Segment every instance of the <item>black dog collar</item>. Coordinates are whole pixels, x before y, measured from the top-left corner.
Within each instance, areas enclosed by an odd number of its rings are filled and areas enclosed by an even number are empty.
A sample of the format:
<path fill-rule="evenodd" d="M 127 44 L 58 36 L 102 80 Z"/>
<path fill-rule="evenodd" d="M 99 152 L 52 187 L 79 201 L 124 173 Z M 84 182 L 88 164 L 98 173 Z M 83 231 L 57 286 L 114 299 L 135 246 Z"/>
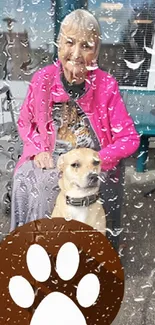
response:
<path fill-rule="evenodd" d="M 80 206 L 87 207 L 96 202 L 99 198 L 99 193 L 92 195 L 81 198 L 74 198 L 67 196 L 66 197 L 66 204 L 69 205 L 80 207 Z"/>

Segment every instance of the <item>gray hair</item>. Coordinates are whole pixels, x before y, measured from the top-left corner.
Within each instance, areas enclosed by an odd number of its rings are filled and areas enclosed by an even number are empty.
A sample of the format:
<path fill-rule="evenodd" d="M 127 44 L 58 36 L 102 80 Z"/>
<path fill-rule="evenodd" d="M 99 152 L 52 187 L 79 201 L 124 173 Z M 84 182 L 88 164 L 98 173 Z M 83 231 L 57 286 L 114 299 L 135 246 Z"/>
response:
<path fill-rule="evenodd" d="M 80 31 L 82 35 L 86 34 L 86 35 L 90 36 L 94 39 L 96 50 L 95 54 L 96 58 L 98 56 L 101 43 L 101 31 L 100 26 L 97 20 L 93 14 L 86 10 L 82 9 L 76 9 L 70 13 L 66 16 L 65 17 L 61 23 L 60 29 L 57 40 L 58 42 L 58 45 L 61 40 L 61 36 L 63 33 L 63 29 L 67 30 L 67 26 L 68 27 L 68 31 L 76 29 Z"/>

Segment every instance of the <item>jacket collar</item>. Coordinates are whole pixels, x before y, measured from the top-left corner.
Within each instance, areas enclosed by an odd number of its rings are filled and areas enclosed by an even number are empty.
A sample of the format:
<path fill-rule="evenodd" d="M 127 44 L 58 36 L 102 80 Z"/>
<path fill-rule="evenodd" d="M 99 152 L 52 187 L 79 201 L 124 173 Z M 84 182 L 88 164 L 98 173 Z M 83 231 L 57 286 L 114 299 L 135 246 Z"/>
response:
<path fill-rule="evenodd" d="M 70 98 L 69 94 L 68 94 L 64 88 L 63 84 L 61 80 L 61 78 L 62 68 L 61 63 L 58 59 L 54 64 L 56 68 L 55 72 L 55 76 L 54 81 L 51 92 L 52 92 L 53 101 L 56 102 L 64 102 L 69 100 Z M 95 86 L 96 75 L 96 71 L 88 71 L 87 78 L 85 79 L 86 81 L 86 85 L 85 87 L 86 89 L 84 94 L 76 100 L 77 103 L 82 101 L 86 102 L 87 97 L 91 97 L 93 90 Z"/>

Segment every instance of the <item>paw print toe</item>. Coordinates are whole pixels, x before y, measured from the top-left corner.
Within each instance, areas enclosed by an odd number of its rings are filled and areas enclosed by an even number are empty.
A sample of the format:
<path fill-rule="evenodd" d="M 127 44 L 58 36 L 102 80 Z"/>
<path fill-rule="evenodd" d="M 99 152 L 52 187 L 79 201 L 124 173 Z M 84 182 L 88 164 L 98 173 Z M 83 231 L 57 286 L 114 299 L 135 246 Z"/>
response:
<path fill-rule="evenodd" d="M 80 281 L 77 288 L 77 296 L 76 294 L 77 300 L 81 306 L 86 308 L 91 306 L 94 304 L 98 297 L 100 290 L 100 283 L 97 276 L 94 274 L 88 274 L 84 276 Z"/>
<path fill-rule="evenodd" d="M 11 278 L 9 282 L 9 292 L 11 297 L 16 304 L 22 308 L 28 308 L 34 303 L 34 299 L 35 297 L 33 289 L 29 282 L 23 277 L 21 276 L 15 276 Z"/>
<path fill-rule="evenodd" d="M 51 273 L 51 265 L 49 257 L 46 251 L 42 246 L 37 244 L 34 244 L 30 246 L 27 252 L 26 260 L 29 271 L 35 280 L 39 281 L 40 282 L 45 282 L 49 277 Z"/>
<path fill-rule="evenodd" d="M 72 242 L 68 242 L 61 246 L 61 247 L 58 253 L 56 263 L 56 269 L 59 276 L 62 280 L 67 281 L 73 278 L 76 273 L 78 269 L 80 260 L 79 255 L 79 253 L 77 247 Z"/>

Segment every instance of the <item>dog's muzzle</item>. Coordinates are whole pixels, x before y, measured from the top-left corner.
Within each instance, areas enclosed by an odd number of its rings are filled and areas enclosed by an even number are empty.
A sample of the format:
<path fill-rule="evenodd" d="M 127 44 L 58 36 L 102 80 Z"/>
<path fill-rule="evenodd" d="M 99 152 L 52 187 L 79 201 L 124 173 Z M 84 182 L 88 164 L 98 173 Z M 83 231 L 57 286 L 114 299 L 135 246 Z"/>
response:
<path fill-rule="evenodd" d="M 98 182 L 99 178 L 98 179 L 98 174 L 94 173 L 90 173 L 87 178 L 88 182 L 88 186 L 90 187 L 94 187 Z"/>
<path fill-rule="evenodd" d="M 66 197 L 66 204 L 69 205 L 75 206 L 78 207 L 87 207 L 94 203 L 98 200 L 100 196 L 99 197 L 99 193 L 92 195 L 81 198 L 74 198 L 67 196 Z"/>

